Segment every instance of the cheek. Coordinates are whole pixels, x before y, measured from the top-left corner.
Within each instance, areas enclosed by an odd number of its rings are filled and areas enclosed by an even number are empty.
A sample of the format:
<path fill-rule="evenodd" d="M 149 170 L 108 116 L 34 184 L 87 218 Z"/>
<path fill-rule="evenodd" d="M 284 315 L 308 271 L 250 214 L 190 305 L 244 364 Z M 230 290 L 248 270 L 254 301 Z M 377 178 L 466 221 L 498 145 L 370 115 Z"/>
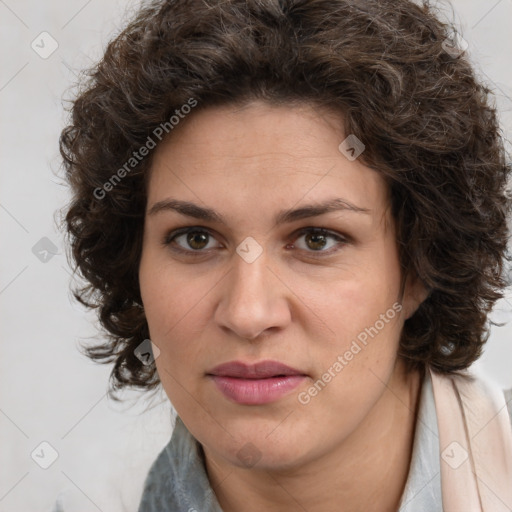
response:
<path fill-rule="evenodd" d="M 157 371 L 164 390 L 176 410 L 185 411 L 191 407 L 190 395 L 199 396 L 197 386 L 202 376 L 201 369 L 196 363 L 204 356 L 204 347 L 201 346 L 200 339 L 202 329 L 200 323 L 201 307 L 200 298 L 185 292 L 176 293 L 175 287 L 166 283 L 161 279 L 155 279 L 151 283 L 147 282 L 146 293 L 143 298 L 150 338 L 160 349 L 159 357 L 155 361 Z"/>
<path fill-rule="evenodd" d="M 329 380 L 329 373 L 336 375 L 333 380 L 337 383 L 330 389 L 336 398 L 335 402 L 356 406 L 358 400 L 364 399 L 366 393 L 372 396 L 381 388 L 380 381 L 387 382 L 395 364 L 402 325 L 402 305 L 398 302 L 399 294 L 399 282 L 396 273 L 383 273 L 379 274 L 370 273 L 356 277 L 339 285 L 324 301 L 323 316 L 331 329 L 332 343 L 317 346 L 315 351 L 321 362 L 318 369 Z"/>
<path fill-rule="evenodd" d="M 166 371 L 173 375 L 190 375 L 191 361 L 198 361 L 197 357 L 201 348 L 199 343 L 203 325 L 202 319 L 206 314 L 204 296 L 208 287 L 196 286 L 191 286 L 189 278 L 178 273 L 175 268 L 164 265 L 151 265 L 151 260 L 142 258 L 139 276 L 140 289 L 151 340 L 160 348 L 160 356 L 156 361 L 157 370 L 161 377 L 162 381 L 166 380 Z"/>
<path fill-rule="evenodd" d="M 324 301 L 324 305 L 322 309 L 330 320 L 337 334 L 346 334 L 353 337 L 379 320 L 380 315 L 388 313 L 386 320 L 390 321 L 397 317 L 396 309 L 392 306 L 398 302 L 400 289 L 398 277 L 390 275 L 372 273 L 368 273 L 340 283 L 332 293 L 328 294 Z"/>
<path fill-rule="evenodd" d="M 184 292 L 177 292 L 175 287 L 161 281 L 162 280 L 155 280 L 148 284 L 142 296 L 146 317 L 148 323 L 150 335 L 152 340 L 161 350 L 168 351 L 174 348 L 174 344 L 170 344 L 170 340 L 177 340 L 184 336 L 186 330 L 192 327 L 195 323 L 193 319 L 197 313 L 196 309 L 200 307 L 200 298 L 196 299 L 195 295 Z M 189 337 L 193 337 L 192 333 Z"/>
<path fill-rule="evenodd" d="M 180 282 L 180 274 L 166 262 L 153 250 L 147 249 L 143 251 L 139 271 L 139 282 L 142 300 L 151 335 L 155 338 L 154 342 L 158 343 L 158 338 L 162 338 L 164 334 L 172 329 L 174 325 L 178 325 L 179 320 L 184 317 L 189 303 L 195 301 L 190 291 L 194 287 L 187 286 L 187 282 Z"/>

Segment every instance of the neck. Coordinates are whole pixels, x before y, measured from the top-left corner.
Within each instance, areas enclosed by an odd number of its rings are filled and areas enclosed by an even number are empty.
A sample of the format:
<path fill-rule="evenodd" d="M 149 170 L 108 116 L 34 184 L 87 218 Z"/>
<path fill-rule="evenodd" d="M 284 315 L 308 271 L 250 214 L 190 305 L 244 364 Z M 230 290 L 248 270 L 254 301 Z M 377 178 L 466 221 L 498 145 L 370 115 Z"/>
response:
<path fill-rule="evenodd" d="M 400 369 L 393 376 L 379 400 L 358 428 L 335 449 L 317 459 L 287 471 L 253 470 L 249 471 L 212 458 L 205 451 L 205 463 L 208 476 L 223 512 L 255 512 L 263 510 L 270 512 L 284 512 L 302 510 L 353 512 L 374 510 L 377 503 L 380 512 L 396 512 L 406 483 L 410 465 L 422 376 L 418 371 L 407 375 Z"/>

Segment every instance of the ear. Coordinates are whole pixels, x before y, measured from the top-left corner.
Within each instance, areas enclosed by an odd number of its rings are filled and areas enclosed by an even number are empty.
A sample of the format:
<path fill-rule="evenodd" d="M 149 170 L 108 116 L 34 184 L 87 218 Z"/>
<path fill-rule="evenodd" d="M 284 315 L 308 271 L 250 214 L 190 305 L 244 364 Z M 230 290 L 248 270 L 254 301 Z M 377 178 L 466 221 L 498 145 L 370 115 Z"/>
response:
<path fill-rule="evenodd" d="M 424 284 L 414 271 L 409 271 L 406 277 L 402 302 L 403 306 L 403 313 L 406 320 L 412 317 L 421 304 L 429 295 L 430 291 Z"/>

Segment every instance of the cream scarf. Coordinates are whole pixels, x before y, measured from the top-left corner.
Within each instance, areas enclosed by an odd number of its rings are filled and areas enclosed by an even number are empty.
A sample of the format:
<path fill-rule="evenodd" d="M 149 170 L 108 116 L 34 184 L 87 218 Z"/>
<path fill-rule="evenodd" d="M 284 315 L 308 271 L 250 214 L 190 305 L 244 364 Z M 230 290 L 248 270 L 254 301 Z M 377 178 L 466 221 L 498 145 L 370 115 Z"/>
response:
<path fill-rule="evenodd" d="M 512 430 L 503 392 L 492 384 L 467 373 L 456 375 L 445 376 L 430 370 L 440 438 L 442 498 L 444 512 L 512 512 Z"/>

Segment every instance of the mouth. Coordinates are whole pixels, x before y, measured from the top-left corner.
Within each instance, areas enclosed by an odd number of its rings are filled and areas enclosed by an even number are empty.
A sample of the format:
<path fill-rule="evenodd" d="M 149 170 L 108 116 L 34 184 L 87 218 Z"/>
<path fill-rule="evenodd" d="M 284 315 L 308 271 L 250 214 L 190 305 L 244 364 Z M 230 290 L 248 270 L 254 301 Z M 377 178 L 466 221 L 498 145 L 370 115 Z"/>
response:
<path fill-rule="evenodd" d="M 291 367 L 277 361 L 267 360 L 252 364 L 248 364 L 238 361 L 227 362 L 217 366 L 206 374 L 209 375 L 223 377 L 228 377 L 246 379 L 260 379 L 295 376 L 301 375 L 305 376 L 306 374 L 300 370 Z"/>
<path fill-rule="evenodd" d="M 243 405 L 262 405 L 276 401 L 288 394 L 307 378 L 306 373 L 276 361 L 264 361 L 251 365 L 235 361 L 219 365 L 206 374 L 215 383 L 217 390 L 221 392 L 223 396 L 232 402 Z"/>

